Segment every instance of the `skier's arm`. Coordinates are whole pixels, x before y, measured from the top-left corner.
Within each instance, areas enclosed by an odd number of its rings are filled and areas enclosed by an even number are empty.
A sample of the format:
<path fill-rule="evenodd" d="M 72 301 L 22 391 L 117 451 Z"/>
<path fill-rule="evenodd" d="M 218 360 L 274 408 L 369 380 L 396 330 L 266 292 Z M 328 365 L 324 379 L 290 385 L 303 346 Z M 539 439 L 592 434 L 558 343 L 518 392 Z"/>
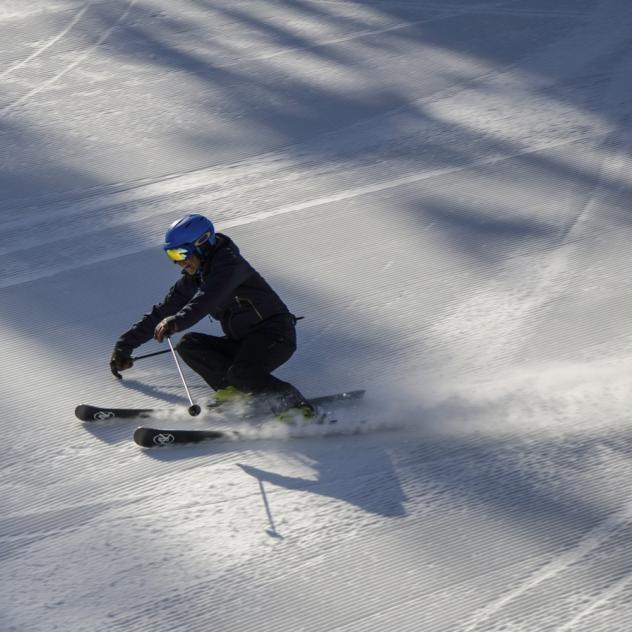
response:
<path fill-rule="evenodd" d="M 162 302 L 153 306 L 150 312 L 144 315 L 142 319 L 136 323 L 126 332 L 120 336 L 116 343 L 115 348 L 128 353 L 131 355 L 131 351 L 153 338 L 155 326 L 163 319 L 176 313 L 187 303 L 188 297 L 183 291 L 184 276 L 170 290 Z"/>

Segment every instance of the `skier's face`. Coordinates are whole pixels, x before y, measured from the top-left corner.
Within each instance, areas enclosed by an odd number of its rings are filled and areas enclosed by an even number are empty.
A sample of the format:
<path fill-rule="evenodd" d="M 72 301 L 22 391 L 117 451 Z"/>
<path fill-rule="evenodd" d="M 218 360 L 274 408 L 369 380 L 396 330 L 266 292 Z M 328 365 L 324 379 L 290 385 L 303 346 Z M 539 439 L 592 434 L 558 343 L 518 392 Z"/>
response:
<path fill-rule="evenodd" d="M 197 254 L 193 253 L 188 258 L 183 261 L 178 261 L 176 262 L 187 274 L 192 275 L 196 274 L 200 266 L 201 261 Z"/>

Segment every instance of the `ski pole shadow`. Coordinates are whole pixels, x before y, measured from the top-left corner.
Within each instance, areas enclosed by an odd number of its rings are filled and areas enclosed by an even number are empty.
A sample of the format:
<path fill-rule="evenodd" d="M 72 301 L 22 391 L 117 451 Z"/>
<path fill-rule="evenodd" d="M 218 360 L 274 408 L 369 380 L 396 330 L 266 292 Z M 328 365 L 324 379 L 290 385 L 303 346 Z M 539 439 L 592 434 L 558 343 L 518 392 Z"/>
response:
<path fill-rule="evenodd" d="M 125 378 L 119 382 L 124 388 L 139 392 L 150 397 L 159 399 L 171 404 L 184 404 L 183 398 L 181 395 L 177 395 L 165 390 L 134 379 Z"/>
<path fill-rule="evenodd" d="M 267 517 L 269 524 L 269 528 L 265 530 L 266 534 L 275 539 L 283 540 L 284 538 L 277 530 L 263 482 L 260 478 L 257 478 L 258 483 Z M 244 466 L 239 465 L 242 469 L 248 473 Z"/>
<path fill-rule="evenodd" d="M 285 538 L 278 532 L 271 509 L 267 494 L 264 485 L 264 480 L 260 475 L 262 471 L 239 463 L 237 465 L 247 474 L 254 477 L 257 481 L 268 521 L 269 525 L 269 528 L 265 529 L 266 534 L 273 538 L 281 540 Z"/>

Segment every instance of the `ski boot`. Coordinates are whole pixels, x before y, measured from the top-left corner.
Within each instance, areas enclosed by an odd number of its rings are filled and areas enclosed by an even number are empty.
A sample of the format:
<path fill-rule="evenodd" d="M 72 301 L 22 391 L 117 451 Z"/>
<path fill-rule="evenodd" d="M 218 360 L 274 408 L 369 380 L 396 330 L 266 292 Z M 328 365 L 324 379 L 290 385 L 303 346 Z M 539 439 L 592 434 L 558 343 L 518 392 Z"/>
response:
<path fill-rule="evenodd" d="M 273 412 L 278 420 L 288 424 L 301 425 L 317 421 L 321 415 L 308 401 L 301 397 L 297 399 L 296 397 L 287 396 L 278 398 L 272 405 Z"/>
<path fill-rule="evenodd" d="M 241 390 L 231 385 L 230 385 L 215 392 L 215 400 L 212 407 L 234 409 L 250 409 L 254 401 L 253 395 L 247 392 Z"/>

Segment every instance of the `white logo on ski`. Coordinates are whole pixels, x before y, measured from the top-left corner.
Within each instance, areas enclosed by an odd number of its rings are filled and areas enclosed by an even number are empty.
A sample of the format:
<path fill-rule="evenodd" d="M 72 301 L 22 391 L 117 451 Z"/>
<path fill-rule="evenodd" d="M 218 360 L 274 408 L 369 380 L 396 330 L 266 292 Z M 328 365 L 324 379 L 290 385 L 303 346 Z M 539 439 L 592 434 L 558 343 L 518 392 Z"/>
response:
<path fill-rule="evenodd" d="M 115 417 L 115 413 L 110 411 L 98 411 L 92 416 L 96 420 L 105 420 L 110 419 Z"/>
<path fill-rule="evenodd" d="M 159 446 L 164 446 L 174 442 L 175 438 L 173 434 L 169 433 L 158 433 L 153 438 L 153 443 Z"/>

